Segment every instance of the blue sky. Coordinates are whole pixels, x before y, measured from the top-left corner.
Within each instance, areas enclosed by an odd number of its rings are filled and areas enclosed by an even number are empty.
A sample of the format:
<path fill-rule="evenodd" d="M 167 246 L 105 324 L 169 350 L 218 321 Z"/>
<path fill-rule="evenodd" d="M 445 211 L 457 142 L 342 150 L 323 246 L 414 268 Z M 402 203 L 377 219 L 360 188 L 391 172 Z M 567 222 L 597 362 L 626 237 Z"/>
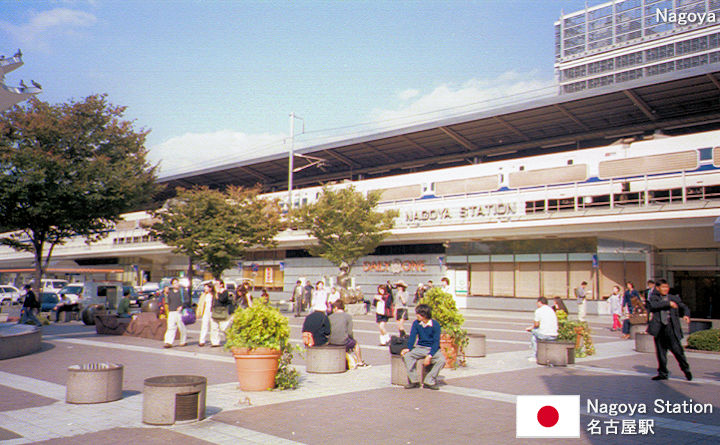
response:
<path fill-rule="evenodd" d="M 562 10 L 569 12 L 584 8 L 584 0 L 390 1 L 119 1 L 22 1 L 0 0 L 0 54 L 10 56 L 21 47 L 26 65 L 5 77 L 9 86 L 34 79 L 44 87 L 40 99 L 55 104 L 97 93 L 108 93 L 111 103 L 128 106 L 126 117 L 152 131 L 147 142 L 152 162 L 161 162 L 162 175 L 287 149 L 290 111 L 304 118 L 306 134 L 297 137 L 296 146 L 318 143 L 328 136 L 347 137 L 355 133 L 408 124 L 442 115 L 485 109 L 526 90 L 535 94 L 553 94 L 554 24 Z"/>

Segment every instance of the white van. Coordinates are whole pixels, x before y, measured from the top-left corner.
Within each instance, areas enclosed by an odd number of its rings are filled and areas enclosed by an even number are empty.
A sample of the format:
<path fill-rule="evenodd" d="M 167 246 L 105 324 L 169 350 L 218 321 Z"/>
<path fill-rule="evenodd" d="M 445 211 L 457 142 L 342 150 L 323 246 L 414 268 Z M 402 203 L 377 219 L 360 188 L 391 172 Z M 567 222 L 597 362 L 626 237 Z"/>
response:
<path fill-rule="evenodd" d="M 78 303 L 82 321 L 87 325 L 94 325 L 94 315 L 100 313 L 116 310 L 119 302 L 123 294 L 123 285 L 119 282 L 102 281 L 98 282 L 71 283 L 59 292 L 73 301 Z"/>

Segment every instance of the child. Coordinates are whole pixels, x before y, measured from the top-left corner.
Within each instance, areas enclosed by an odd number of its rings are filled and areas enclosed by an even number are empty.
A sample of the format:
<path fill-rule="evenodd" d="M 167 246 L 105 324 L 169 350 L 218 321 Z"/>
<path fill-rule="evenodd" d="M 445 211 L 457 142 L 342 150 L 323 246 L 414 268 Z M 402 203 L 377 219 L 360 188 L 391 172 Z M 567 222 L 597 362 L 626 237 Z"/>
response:
<path fill-rule="evenodd" d="M 610 312 L 613 317 L 613 323 L 611 331 L 616 331 L 620 329 L 622 325 L 620 320 L 622 313 L 622 303 L 620 294 L 621 290 L 619 286 L 613 286 L 613 291 L 612 295 L 608 298 L 608 302 L 610 307 Z"/>

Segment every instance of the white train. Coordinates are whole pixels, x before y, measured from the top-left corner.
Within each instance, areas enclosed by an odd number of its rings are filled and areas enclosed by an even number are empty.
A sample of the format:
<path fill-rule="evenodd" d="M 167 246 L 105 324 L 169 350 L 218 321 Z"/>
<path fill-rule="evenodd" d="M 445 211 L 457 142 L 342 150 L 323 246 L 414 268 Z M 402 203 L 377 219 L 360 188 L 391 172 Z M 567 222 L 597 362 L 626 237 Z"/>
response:
<path fill-rule="evenodd" d="M 494 199 L 515 199 L 525 204 L 525 213 L 569 209 L 583 209 L 589 206 L 606 206 L 685 201 L 689 199 L 709 199 L 720 195 L 720 130 L 680 136 L 653 135 L 641 141 L 627 142 L 619 141 L 608 146 L 449 168 L 334 184 L 330 187 L 345 187 L 352 184 L 358 191 L 378 190 L 382 192 L 381 207 L 414 204 L 429 204 L 433 201 L 465 200 L 475 197 L 488 197 Z M 294 206 L 303 205 L 317 199 L 322 187 L 309 187 L 293 191 Z M 288 192 L 275 192 L 265 195 L 286 201 Z"/>

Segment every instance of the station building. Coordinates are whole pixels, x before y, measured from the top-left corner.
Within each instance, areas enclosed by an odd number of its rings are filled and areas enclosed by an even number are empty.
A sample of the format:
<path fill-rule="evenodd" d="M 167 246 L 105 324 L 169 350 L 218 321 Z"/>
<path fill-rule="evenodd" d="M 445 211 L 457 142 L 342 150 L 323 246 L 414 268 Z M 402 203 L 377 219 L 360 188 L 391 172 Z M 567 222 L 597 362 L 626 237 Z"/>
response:
<path fill-rule="evenodd" d="M 569 93 L 602 87 L 642 78 L 651 78 L 669 72 L 679 71 L 720 61 L 720 0 L 615 0 L 562 15 L 555 25 L 555 66 L 561 94 Z"/>
<path fill-rule="evenodd" d="M 400 212 L 392 233 L 374 253 L 363 258 L 351 270 L 355 284 L 370 294 L 378 284 L 401 279 L 411 284 L 450 277 L 459 305 L 472 308 L 531 308 L 538 296 L 570 298 L 582 280 L 591 284 L 593 301 L 598 302 L 616 286 L 631 280 L 641 290 L 647 278 L 667 278 L 699 317 L 719 318 L 720 246 L 714 232 L 720 209 L 720 65 L 708 64 L 686 70 L 513 105 L 315 145 L 301 149 L 299 154 L 324 159 L 323 169 L 303 168 L 294 177 L 293 205 L 300 206 L 317 198 L 322 183 L 342 187 L 352 183 L 359 191 L 378 190 L 383 194 L 379 209 L 395 208 Z M 105 240 L 89 245 L 78 239 L 56 248 L 50 273 L 75 280 L 107 278 L 134 283 L 182 274 L 188 262 L 146 233 L 147 212 L 127 213 Z M 333 282 L 338 270 L 323 259 L 311 257 L 305 248 L 312 242 L 304 232 L 288 231 L 279 235 L 277 249 L 252 252 L 225 275 L 229 279 L 246 279 L 271 290 L 289 293 L 298 277 Z M 287 198 L 288 152 L 267 155 L 158 179 L 164 189 L 155 198 L 157 206 L 172 196 L 177 187 L 242 185 L 262 185 L 268 197 Z M 18 280 L 31 264 L 31 256 L 0 247 L 0 281 Z"/>

